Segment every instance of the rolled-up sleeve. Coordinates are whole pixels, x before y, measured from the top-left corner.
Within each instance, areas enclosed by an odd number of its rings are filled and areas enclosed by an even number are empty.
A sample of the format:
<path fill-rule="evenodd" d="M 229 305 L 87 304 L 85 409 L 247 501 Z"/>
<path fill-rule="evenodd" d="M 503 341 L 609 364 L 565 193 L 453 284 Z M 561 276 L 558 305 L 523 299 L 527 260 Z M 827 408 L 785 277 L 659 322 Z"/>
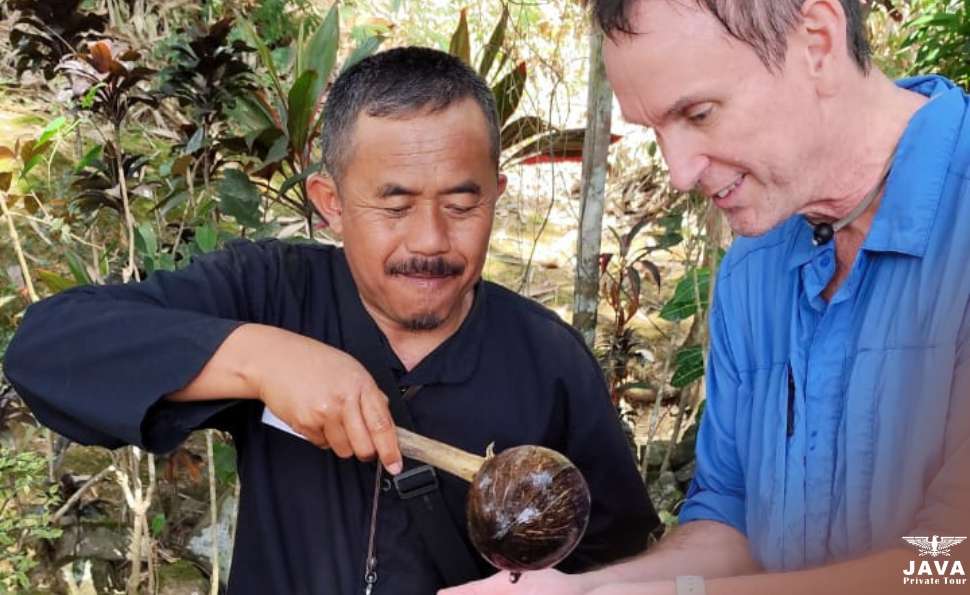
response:
<path fill-rule="evenodd" d="M 710 314 L 710 349 L 706 372 L 706 402 L 696 443 L 696 472 L 679 516 L 680 523 L 701 520 L 717 521 L 731 526 L 746 535 L 744 479 L 737 449 L 734 424 L 739 380 L 728 342 L 723 310 L 716 295 Z"/>
<path fill-rule="evenodd" d="M 229 334 L 243 322 L 259 322 L 268 317 L 268 298 L 277 287 L 272 245 L 239 242 L 220 252 L 206 255 L 179 272 L 158 272 L 142 283 L 79 287 L 31 305 L 6 354 L 4 372 L 39 420 L 56 431 L 80 443 L 116 447 L 130 443 L 156 452 L 172 449 L 195 428 L 209 424 L 213 417 L 232 407 L 235 401 L 217 401 L 176 404 L 162 398 L 191 382 Z"/>

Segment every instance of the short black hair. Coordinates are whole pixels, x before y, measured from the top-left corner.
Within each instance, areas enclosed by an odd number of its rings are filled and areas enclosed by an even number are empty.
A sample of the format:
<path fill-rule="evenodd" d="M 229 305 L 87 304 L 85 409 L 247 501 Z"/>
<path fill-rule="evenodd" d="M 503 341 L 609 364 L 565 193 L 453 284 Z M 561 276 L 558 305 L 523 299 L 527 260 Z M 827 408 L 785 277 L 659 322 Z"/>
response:
<path fill-rule="evenodd" d="M 352 133 L 358 117 L 363 112 L 372 117 L 395 117 L 406 116 L 422 110 L 438 112 L 465 98 L 472 98 L 483 111 L 489 130 L 491 156 L 497 169 L 501 149 L 498 119 L 494 95 L 483 79 L 458 58 L 434 49 L 413 46 L 387 50 L 368 57 L 350 67 L 338 77 L 329 93 L 324 109 L 324 121 L 321 137 L 324 165 L 330 176 L 339 182 L 352 142 Z"/>
<path fill-rule="evenodd" d="M 782 67 L 787 49 L 787 36 L 800 21 L 800 10 L 805 0 L 691 0 L 700 8 L 709 12 L 720 22 L 728 34 L 753 48 L 756 53 L 770 71 Z M 849 53 L 862 73 L 868 73 L 871 65 L 871 52 L 864 20 L 864 13 L 859 0 L 840 0 L 846 16 L 846 30 Z M 591 0 L 593 17 L 605 34 L 611 37 L 617 32 L 632 35 L 637 34 L 630 20 L 634 5 L 639 2 L 649 0 Z"/>

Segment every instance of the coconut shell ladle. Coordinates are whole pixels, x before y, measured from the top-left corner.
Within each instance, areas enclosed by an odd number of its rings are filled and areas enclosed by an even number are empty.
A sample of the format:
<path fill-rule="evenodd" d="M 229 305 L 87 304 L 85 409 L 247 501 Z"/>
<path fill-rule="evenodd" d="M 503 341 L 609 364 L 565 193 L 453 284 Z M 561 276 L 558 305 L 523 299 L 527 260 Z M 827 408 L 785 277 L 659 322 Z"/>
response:
<path fill-rule="evenodd" d="M 482 457 L 398 427 L 397 434 L 401 452 L 405 456 L 431 465 L 471 483 L 466 508 L 469 536 L 474 546 L 485 559 L 494 566 L 511 572 L 513 583 L 525 571 L 551 567 L 566 557 L 578 543 L 585 532 L 590 513 L 590 493 L 582 474 L 566 457 L 553 450 L 538 446 L 520 446 L 507 449 L 496 455 L 490 451 Z"/>

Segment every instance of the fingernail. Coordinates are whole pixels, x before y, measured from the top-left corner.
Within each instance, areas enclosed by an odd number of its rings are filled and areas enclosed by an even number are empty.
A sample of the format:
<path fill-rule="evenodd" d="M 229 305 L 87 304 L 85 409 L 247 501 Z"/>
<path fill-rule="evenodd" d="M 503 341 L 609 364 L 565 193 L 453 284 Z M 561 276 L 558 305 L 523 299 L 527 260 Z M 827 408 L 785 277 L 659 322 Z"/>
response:
<path fill-rule="evenodd" d="M 387 466 L 387 469 L 391 474 L 396 475 L 400 473 L 403 469 L 403 464 L 399 461 L 391 464 Z"/>

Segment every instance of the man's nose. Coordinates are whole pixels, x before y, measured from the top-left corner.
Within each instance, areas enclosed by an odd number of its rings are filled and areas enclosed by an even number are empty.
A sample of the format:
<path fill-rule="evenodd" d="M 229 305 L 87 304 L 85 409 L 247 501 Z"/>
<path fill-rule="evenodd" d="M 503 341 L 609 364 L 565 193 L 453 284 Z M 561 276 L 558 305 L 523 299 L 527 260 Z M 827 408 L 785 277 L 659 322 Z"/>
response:
<path fill-rule="evenodd" d="M 667 165 L 672 186 L 678 190 L 685 192 L 693 190 L 697 185 L 704 171 L 711 162 L 688 138 L 667 138 L 662 142 L 658 142 Z"/>
<path fill-rule="evenodd" d="M 407 247 L 412 253 L 430 255 L 446 253 L 450 248 L 450 243 L 447 216 L 434 200 L 418 205 L 410 217 L 407 241 Z"/>

